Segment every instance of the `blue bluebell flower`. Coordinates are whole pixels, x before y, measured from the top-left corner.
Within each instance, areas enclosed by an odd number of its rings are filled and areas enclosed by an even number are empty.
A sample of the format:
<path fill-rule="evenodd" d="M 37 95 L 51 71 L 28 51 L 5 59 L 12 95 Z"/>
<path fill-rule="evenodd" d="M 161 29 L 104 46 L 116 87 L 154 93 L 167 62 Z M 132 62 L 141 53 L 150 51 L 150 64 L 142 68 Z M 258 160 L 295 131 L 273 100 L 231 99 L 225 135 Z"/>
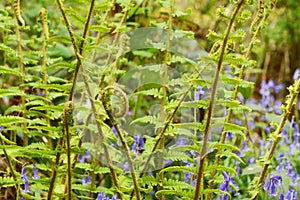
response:
<path fill-rule="evenodd" d="M 25 166 L 28 164 L 26 163 L 22 165 L 21 174 L 21 180 L 25 181 L 24 182 L 24 190 L 21 191 L 25 193 L 30 193 L 29 186 L 29 178 L 28 180 L 27 172 L 25 170 Z"/>
<path fill-rule="evenodd" d="M 274 105 L 274 110 L 275 114 L 282 114 L 282 112 L 281 108 L 282 102 L 278 100 L 275 100 Z"/>
<path fill-rule="evenodd" d="M 144 141 L 143 137 L 142 137 L 139 135 L 134 135 L 134 141 L 132 146 L 132 150 L 137 154 L 139 150 L 140 151 L 144 150 Z"/>
<path fill-rule="evenodd" d="M 296 69 L 293 75 L 293 79 L 296 80 L 298 80 L 300 73 L 300 69 Z"/>
<path fill-rule="evenodd" d="M 271 94 L 270 87 L 272 87 L 272 83 L 270 82 L 266 83 L 266 81 L 262 81 L 260 87 L 259 93 L 264 97 L 267 97 Z"/>
<path fill-rule="evenodd" d="M 97 196 L 97 200 L 103 200 L 107 197 L 106 196 L 103 192 L 99 192 Z"/>
<path fill-rule="evenodd" d="M 297 191 L 290 188 L 286 194 L 286 200 L 298 200 Z"/>
<path fill-rule="evenodd" d="M 284 200 L 284 194 L 281 194 L 278 200 Z"/>
<path fill-rule="evenodd" d="M 34 180 L 36 180 L 40 178 L 39 174 L 38 176 L 38 171 L 36 167 L 36 165 L 34 162 L 33 166 L 33 170 L 34 176 L 31 178 Z"/>
<path fill-rule="evenodd" d="M 241 172 L 240 161 L 235 161 L 235 165 L 238 166 L 236 168 L 236 172 L 239 177 L 241 174 Z"/>
<path fill-rule="evenodd" d="M 298 179 L 298 173 L 296 168 L 292 177 L 292 181 L 291 185 L 293 186 L 297 186 L 298 181 L 299 177 Z"/>
<path fill-rule="evenodd" d="M 242 151 L 244 152 L 248 152 L 250 150 L 248 146 L 248 144 L 245 140 L 243 143 L 243 147 Z"/>
<path fill-rule="evenodd" d="M 127 173 L 130 172 L 130 168 L 128 162 L 125 162 L 124 164 L 123 171 Z"/>
<path fill-rule="evenodd" d="M 285 144 L 289 144 L 289 137 L 286 129 L 284 128 L 282 132 L 282 137 L 285 143 Z"/>
<path fill-rule="evenodd" d="M 231 132 L 227 132 L 226 136 L 226 140 L 229 140 L 233 138 L 234 136 L 235 135 Z"/>
<path fill-rule="evenodd" d="M 276 189 L 280 186 L 282 181 L 282 177 L 278 175 L 274 175 L 269 179 L 271 180 L 269 180 L 264 184 L 263 189 L 268 192 L 270 196 L 277 196 L 277 192 Z"/>
<path fill-rule="evenodd" d="M 255 162 L 255 158 L 249 158 L 248 161 L 248 165 L 254 164 Z"/>
<path fill-rule="evenodd" d="M 261 156 L 264 155 L 264 151 L 265 145 L 263 140 L 259 140 L 258 143 L 259 143 L 260 153 Z"/>
<path fill-rule="evenodd" d="M 232 177 L 231 177 L 224 171 L 222 171 L 222 174 L 224 178 L 224 182 L 220 185 L 219 189 L 225 192 L 229 192 L 230 187 L 230 183 L 232 183 L 235 187 L 236 190 L 239 190 L 239 188 L 237 184 Z M 228 195 L 229 194 L 219 194 L 220 200 L 227 200 L 229 198 Z M 238 193 L 235 194 L 235 195 L 236 196 Z"/>
<path fill-rule="evenodd" d="M 284 167 L 282 159 L 279 164 L 276 168 L 277 171 L 279 172 L 283 172 L 284 171 Z"/>
<path fill-rule="evenodd" d="M 184 182 L 190 184 L 191 182 L 192 177 L 192 173 L 190 172 L 185 172 L 184 175 Z M 188 167 L 193 167 L 195 166 L 191 163 L 187 161 L 182 161 L 185 166 Z"/>
<path fill-rule="evenodd" d="M 89 150 L 86 150 L 85 155 L 79 155 L 78 160 L 80 163 L 85 163 L 87 158 L 88 159 L 91 157 L 90 154 Z"/>
<path fill-rule="evenodd" d="M 111 200 L 117 200 L 117 196 L 115 195 L 114 195 Z"/>
<path fill-rule="evenodd" d="M 201 97 L 205 95 L 205 91 L 204 91 L 202 86 L 197 86 L 197 90 L 195 95 L 195 99 L 198 100 L 202 99 L 204 97 Z"/>
<path fill-rule="evenodd" d="M 289 150 L 288 155 L 295 155 L 296 154 L 295 150 L 296 148 L 295 143 L 293 143 L 289 145 Z"/>
<path fill-rule="evenodd" d="M 293 177 L 291 176 L 293 175 L 292 172 L 293 167 L 289 159 L 287 157 L 286 162 L 286 168 L 288 171 L 287 176 Z"/>
<path fill-rule="evenodd" d="M 82 178 L 80 179 L 82 183 L 82 185 L 89 185 L 91 182 L 91 177 L 88 175 L 86 178 Z"/>

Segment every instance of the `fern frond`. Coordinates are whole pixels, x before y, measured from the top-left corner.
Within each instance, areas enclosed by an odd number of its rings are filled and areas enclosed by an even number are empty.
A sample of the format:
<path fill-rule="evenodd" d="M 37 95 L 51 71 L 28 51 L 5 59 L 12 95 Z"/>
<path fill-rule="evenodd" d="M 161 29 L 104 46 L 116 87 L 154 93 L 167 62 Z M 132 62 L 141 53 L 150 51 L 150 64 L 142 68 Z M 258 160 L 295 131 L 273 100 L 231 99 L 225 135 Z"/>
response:
<path fill-rule="evenodd" d="M 230 172 L 232 174 L 236 174 L 236 170 L 232 168 L 220 165 L 210 165 L 212 166 L 207 166 L 206 169 L 207 172 L 215 170 L 219 171 L 223 171 Z"/>
<path fill-rule="evenodd" d="M 170 171 L 173 172 L 188 172 L 195 173 L 197 172 L 195 168 L 183 166 L 169 166 L 171 167 L 167 167 L 161 170 L 159 173 L 170 172 Z"/>
<path fill-rule="evenodd" d="M 0 65 L 0 74 L 9 74 L 13 75 L 20 76 L 21 74 L 19 70 L 19 68 L 13 68 L 6 66 L 4 66 Z"/>
<path fill-rule="evenodd" d="M 11 87 L 8 89 L 2 89 L 1 87 L 0 92 L 0 98 L 7 96 L 23 96 L 26 94 L 18 88 L 16 87 Z"/>
<path fill-rule="evenodd" d="M 0 187 L 3 188 L 15 186 L 16 183 L 15 182 L 13 178 L 14 177 L 0 177 Z"/>
<path fill-rule="evenodd" d="M 29 120 L 21 117 L 15 116 L 4 116 L 0 115 L 0 126 L 11 126 L 12 124 L 25 123 L 31 121 Z"/>

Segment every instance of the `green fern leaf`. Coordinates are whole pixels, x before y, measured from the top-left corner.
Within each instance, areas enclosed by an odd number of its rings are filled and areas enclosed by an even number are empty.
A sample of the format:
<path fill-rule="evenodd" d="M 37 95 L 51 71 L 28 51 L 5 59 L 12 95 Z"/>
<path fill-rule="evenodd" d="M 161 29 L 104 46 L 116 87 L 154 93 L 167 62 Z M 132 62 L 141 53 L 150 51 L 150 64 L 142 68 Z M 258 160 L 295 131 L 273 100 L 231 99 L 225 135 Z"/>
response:
<path fill-rule="evenodd" d="M 36 84 L 34 88 L 46 89 L 50 89 L 60 91 L 70 91 L 72 86 L 71 84 L 62 84 L 64 85 L 56 84 Z"/>
<path fill-rule="evenodd" d="M 16 183 L 15 182 L 13 178 L 14 177 L 0 177 L 0 187 L 3 188 L 15 186 Z"/>
<path fill-rule="evenodd" d="M 228 149 L 234 151 L 238 151 L 241 150 L 237 147 L 233 145 L 229 144 L 219 143 L 215 143 L 214 145 L 213 143 L 213 148 L 214 148 Z"/>
<path fill-rule="evenodd" d="M 232 168 L 220 165 L 214 166 L 216 165 L 211 165 L 213 166 L 207 166 L 206 169 L 207 172 L 214 170 L 220 171 L 224 171 L 229 172 L 232 174 L 236 174 L 236 170 Z"/>
<path fill-rule="evenodd" d="M 0 126 L 11 126 L 12 124 L 25 123 L 31 121 L 29 120 L 21 117 L 15 116 L 1 116 L 0 114 Z"/>
<path fill-rule="evenodd" d="M 26 94 L 18 88 L 16 87 L 11 87 L 8 89 L 0 89 L 0 98 L 7 96 L 23 96 Z"/>
<path fill-rule="evenodd" d="M 171 167 L 167 167 L 161 170 L 159 173 L 170 172 L 168 171 L 175 172 L 179 172 L 179 171 L 183 172 L 187 172 L 196 173 L 197 172 L 196 168 L 187 167 L 183 166 L 169 166 Z"/>
<path fill-rule="evenodd" d="M 21 74 L 18 69 L 19 68 L 11 68 L 7 66 L 4 66 L 0 65 L 0 74 L 9 74 L 13 75 L 20 76 Z"/>

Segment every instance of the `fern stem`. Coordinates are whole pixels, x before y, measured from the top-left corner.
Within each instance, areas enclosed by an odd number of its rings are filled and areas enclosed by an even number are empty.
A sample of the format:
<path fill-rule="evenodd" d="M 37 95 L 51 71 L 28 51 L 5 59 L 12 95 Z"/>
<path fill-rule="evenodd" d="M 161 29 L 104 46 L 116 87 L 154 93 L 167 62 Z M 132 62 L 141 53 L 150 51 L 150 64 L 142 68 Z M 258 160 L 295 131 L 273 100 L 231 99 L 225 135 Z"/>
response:
<path fill-rule="evenodd" d="M 159 146 L 160 143 L 167 129 L 171 123 L 174 117 L 180 106 L 192 88 L 193 86 L 191 85 L 187 90 L 181 97 L 178 103 L 178 104 L 175 108 L 172 113 L 168 115 L 168 117 L 164 123 L 165 124 L 164 126 L 157 135 L 158 135 L 158 138 L 152 149 L 150 154 L 145 163 L 141 173 L 139 177 L 142 178 L 145 174 L 148 169 L 150 162 L 155 152 Z M 132 199 L 135 191 L 133 190 L 131 194 L 130 199 Z M 200 71 L 196 78 L 198 78 L 201 73 Z"/>
<path fill-rule="evenodd" d="M 115 128 L 118 135 L 122 144 L 124 151 L 125 149 L 125 154 L 128 162 L 131 174 L 135 192 L 137 200 L 141 200 L 141 196 L 139 186 L 137 179 L 136 173 L 134 168 L 133 161 L 130 154 L 130 151 L 125 138 L 122 133 L 119 127 L 108 106 L 105 98 L 106 94 L 105 94 L 107 90 L 113 89 L 114 90 L 118 90 L 117 87 L 112 86 L 108 86 L 102 90 L 102 93 L 101 100 L 105 110 L 112 124 Z"/>
<path fill-rule="evenodd" d="M 171 0 L 171 4 L 169 10 L 168 17 L 169 15 L 168 24 L 168 28 L 166 42 L 166 47 L 164 59 L 164 65 L 163 67 L 165 68 L 163 76 L 163 84 L 166 85 L 164 82 L 167 80 L 168 73 L 167 75 L 168 67 L 168 60 L 170 55 L 171 39 L 171 35 L 173 27 L 173 13 L 175 4 L 175 0 Z M 164 154 L 163 154 L 165 146 L 165 137 L 163 133 L 162 136 L 159 146 L 159 147 L 161 150 L 161 151 L 158 155 L 158 165 L 159 169 L 162 169 L 164 166 Z M 158 174 L 160 174 L 161 187 L 158 187 L 158 191 L 164 189 L 164 174 L 163 172 Z M 167 88 L 165 87 L 163 87 L 163 94 L 162 105 L 163 107 L 165 103 L 167 98 Z M 159 194 L 158 196 L 158 200 L 165 200 L 165 196 L 163 194 Z"/>
<path fill-rule="evenodd" d="M 243 5 L 245 1 L 246 0 L 241 0 L 238 5 L 235 9 L 231 19 L 227 28 L 226 33 L 224 38 L 220 56 L 217 67 L 217 71 L 216 71 L 211 94 L 210 104 L 208 108 L 208 112 L 206 124 L 204 132 L 204 135 L 202 143 L 202 148 L 200 153 L 199 166 L 196 182 L 196 188 L 193 200 L 198 200 L 200 197 L 200 193 L 202 182 L 204 171 L 204 165 L 207 153 L 207 149 L 209 133 L 211 124 L 214 106 L 216 99 L 215 100 L 219 81 L 219 77 L 223 67 L 222 66 L 223 59 L 225 55 L 225 51 L 230 33 L 236 18 Z"/>
<path fill-rule="evenodd" d="M 20 71 L 21 72 L 19 77 L 20 79 L 19 89 L 22 90 L 24 90 L 24 82 L 25 68 L 23 62 L 23 53 L 21 40 L 22 40 L 21 36 L 21 32 L 20 27 L 18 23 L 18 21 L 20 21 L 22 25 L 22 27 L 25 27 L 25 22 L 22 17 L 20 13 L 20 1 L 18 0 L 14 0 L 13 3 L 14 10 L 15 26 L 17 41 L 18 62 L 18 66 Z M 25 97 L 23 94 L 21 97 L 21 102 L 23 110 L 22 115 L 22 117 L 26 118 L 26 108 L 25 104 L 26 102 Z M 25 123 L 23 124 L 24 128 L 24 134 L 23 138 L 24 146 L 27 146 L 28 144 L 27 128 L 27 124 Z"/>
<path fill-rule="evenodd" d="M 68 187 L 67 185 L 68 199 L 71 200 L 72 200 L 72 175 L 71 164 L 72 166 L 71 159 L 71 147 L 70 143 L 71 139 L 71 136 L 69 128 L 71 124 L 70 125 L 70 120 L 72 120 L 72 116 L 70 114 L 72 111 L 72 101 L 69 101 L 65 103 L 64 108 L 64 118 L 63 122 L 64 130 L 64 135 L 66 136 L 67 152 L 67 172 L 68 182 L 67 180 Z"/>
<path fill-rule="evenodd" d="M 92 0 L 90 6 L 87 17 L 85 23 L 83 32 L 82 37 L 81 35 L 82 40 L 78 49 L 79 49 L 79 53 L 81 57 L 83 54 L 84 45 L 86 40 L 87 35 L 89 27 L 90 19 L 91 21 L 91 16 L 92 16 L 95 3 L 95 0 Z M 73 95 L 73 93 L 74 89 L 78 74 L 79 69 L 81 66 L 81 62 L 77 62 L 74 72 L 73 82 L 69 97 L 69 101 L 72 101 Z"/>
<path fill-rule="evenodd" d="M 17 193 L 17 198 L 15 199 L 20 199 L 18 198 L 19 194 L 19 191 L 20 187 L 18 181 L 14 172 L 15 172 L 12 162 L 5 148 L 5 143 L 2 139 L 2 137 L 4 137 L 1 132 L 0 130 L 0 141 L 3 148 L 2 147 L 3 152 L 8 164 L 9 169 L 11 172 L 11 174 L 16 184 L 15 186 Z"/>
<path fill-rule="evenodd" d="M 57 172 L 59 165 L 60 158 L 61 156 L 61 152 L 63 144 L 63 139 L 61 138 L 59 138 L 58 141 L 56 148 L 56 152 L 57 152 L 55 160 L 55 164 L 53 165 L 52 166 L 52 175 L 49 188 L 48 193 L 47 200 L 52 200 L 53 193 L 55 185 L 56 178 L 57 176 Z"/>
<path fill-rule="evenodd" d="M 106 160 L 108 164 L 108 167 L 110 171 L 111 177 L 112 175 L 112 180 L 116 188 L 116 191 L 119 199 L 123 200 L 123 196 L 121 192 L 117 176 L 112 163 L 107 146 L 104 143 L 105 136 L 104 136 L 99 120 L 95 120 L 98 131 L 99 137 L 100 137 L 101 147 L 103 147 Z M 82 75 L 84 84 L 85 84 L 87 95 L 91 104 L 92 113 L 95 117 L 99 116 L 97 114 L 93 96 L 87 80 L 87 78 L 83 73 Z M 79 70 L 81 70 L 80 68 Z"/>
<path fill-rule="evenodd" d="M 98 86 L 100 88 L 102 88 L 106 74 L 105 74 L 107 71 L 110 65 L 108 65 L 109 62 L 111 58 L 112 54 L 113 53 L 109 53 L 109 55 L 107 57 L 105 65 L 105 68 L 102 73 Z M 120 28 L 125 22 L 126 22 L 129 10 L 128 8 L 123 15 L 118 27 L 116 29 Z M 113 42 L 113 44 L 116 44 L 117 40 L 118 42 L 119 37 L 119 33 L 118 31 Z M 119 57 L 116 58 L 116 63 L 118 63 L 118 61 Z M 113 68 L 112 66 L 111 70 L 112 72 L 112 68 Z M 131 0 L 130 3 L 132 3 Z"/>
<path fill-rule="evenodd" d="M 281 139 L 281 135 L 289 115 L 290 115 L 293 106 L 298 94 L 300 90 L 300 79 L 298 79 L 294 84 L 294 85 L 289 87 L 289 93 L 287 101 L 285 107 L 283 104 L 282 109 L 283 113 L 281 116 L 281 120 L 279 124 L 274 133 L 273 143 L 269 151 L 266 155 L 266 159 L 264 162 L 263 168 L 261 172 L 258 180 L 255 186 L 255 190 L 257 190 L 253 196 L 252 195 L 251 200 L 257 200 L 258 198 L 259 191 L 262 187 L 268 168 L 274 155 L 276 149 Z"/>
<path fill-rule="evenodd" d="M 249 59 L 256 39 L 259 33 L 263 27 L 263 25 L 267 19 L 267 15 L 266 14 L 263 18 L 262 15 L 259 21 L 257 19 L 256 23 L 257 23 L 259 22 L 258 26 L 254 29 L 253 24 L 252 22 L 252 26 L 251 26 L 255 31 L 250 41 L 249 46 L 245 55 L 245 59 Z M 217 170 L 213 170 L 210 176 L 209 187 L 207 188 L 212 189 L 214 188 L 214 178 L 217 173 Z M 214 165 L 219 165 L 220 163 L 220 156 L 221 150 L 222 149 L 218 148 L 214 162 Z M 242 64 L 239 75 L 238 79 L 244 79 L 245 75 L 246 66 Z M 240 87 L 239 85 L 236 85 L 234 89 L 233 95 L 231 98 L 232 100 L 236 100 L 237 98 Z M 225 120 L 225 122 L 230 123 L 233 113 L 233 109 L 229 108 L 227 116 Z M 225 142 L 226 137 L 227 133 L 226 131 L 222 131 L 221 137 L 219 143 L 224 144 Z M 207 199 L 207 200 L 211 200 L 212 198 L 213 193 L 209 193 Z M 261 10 L 258 10 L 258 12 L 257 16 L 260 16 Z M 259 5 L 260 9 L 261 5 Z"/>
<path fill-rule="evenodd" d="M 43 39 L 42 48 L 43 52 L 42 67 L 43 67 L 42 71 L 43 75 L 43 82 L 46 86 L 48 83 L 47 64 L 47 44 L 49 37 L 48 17 L 47 9 L 43 8 L 40 11 L 41 23 L 42 21 Z M 50 150 L 53 150 L 52 138 L 49 135 L 48 139 Z M 47 110 L 46 108 L 45 113 L 47 117 L 47 123 L 50 127 L 50 121 L 48 108 Z M 48 99 L 48 88 L 44 89 L 44 96 L 47 100 Z M 47 132 L 48 135 L 51 133 Z M 48 101 L 47 104 L 48 105 L 49 105 Z"/>

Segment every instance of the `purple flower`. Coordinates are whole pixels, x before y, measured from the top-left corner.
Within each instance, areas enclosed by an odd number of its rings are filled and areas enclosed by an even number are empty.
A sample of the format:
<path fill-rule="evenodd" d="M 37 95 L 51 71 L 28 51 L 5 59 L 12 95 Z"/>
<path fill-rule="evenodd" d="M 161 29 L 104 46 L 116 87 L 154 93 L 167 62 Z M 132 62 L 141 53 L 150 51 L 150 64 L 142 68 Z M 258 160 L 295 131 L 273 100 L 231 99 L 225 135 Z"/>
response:
<path fill-rule="evenodd" d="M 283 129 L 282 133 L 282 137 L 284 140 L 285 144 L 289 144 L 289 137 L 287 133 L 287 130 L 285 129 Z"/>
<path fill-rule="evenodd" d="M 284 200 L 284 194 L 281 194 L 278 200 Z"/>
<path fill-rule="evenodd" d="M 242 152 L 248 152 L 249 151 L 248 144 L 246 141 L 243 143 L 243 147 Z"/>
<path fill-rule="evenodd" d="M 289 160 L 290 159 L 286 159 L 286 168 L 288 171 L 287 176 L 293 177 L 291 176 L 293 176 L 292 171 L 293 167 Z"/>
<path fill-rule="evenodd" d="M 235 187 L 236 190 L 239 190 L 239 188 L 237 184 L 232 177 L 231 177 L 224 171 L 222 171 L 222 174 L 224 178 L 224 182 L 220 185 L 219 189 L 225 192 L 229 192 L 230 187 L 230 183 L 232 183 Z M 228 194 L 219 194 L 220 200 L 228 200 Z"/>
<path fill-rule="evenodd" d="M 114 195 L 111 200 L 117 200 L 117 196 L 115 195 Z"/>
<path fill-rule="evenodd" d="M 115 136 L 118 137 L 117 131 L 116 130 L 114 126 L 111 128 L 111 129 Z"/>
<path fill-rule="evenodd" d="M 297 183 L 299 178 L 298 177 L 298 173 L 296 169 L 295 169 L 294 173 L 292 177 L 292 181 L 291 185 L 293 186 L 297 186 Z"/>
<path fill-rule="evenodd" d="M 270 94 L 270 85 L 268 84 L 264 81 L 262 81 L 260 87 L 261 85 L 259 92 L 262 96 L 268 97 Z"/>
<path fill-rule="evenodd" d="M 143 137 L 139 136 L 140 135 L 135 135 L 134 138 L 134 142 L 132 146 L 132 149 L 137 155 L 138 151 L 144 150 L 144 141 Z"/>
<path fill-rule="evenodd" d="M 184 182 L 190 184 L 191 183 L 192 173 L 190 172 L 185 172 L 184 175 Z M 193 167 L 193 164 L 187 161 L 183 161 L 184 165 L 187 167 Z"/>
<path fill-rule="evenodd" d="M 145 149 L 144 145 L 144 141 L 143 137 L 139 137 L 139 150 L 144 150 Z"/>
<path fill-rule="evenodd" d="M 236 172 L 239 177 L 241 174 L 241 168 L 239 164 L 236 168 Z"/>
<path fill-rule="evenodd" d="M 298 80 L 300 73 L 300 69 L 296 69 L 293 75 L 293 79 L 296 80 Z"/>
<path fill-rule="evenodd" d="M 22 190 L 22 192 L 27 193 L 29 193 L 30 192 L 29 187 L 29 180 L 27 174 L 25 170 L 25 166 L 28 164 L 26 163 L 22 165 L 21 174 L 21 180 L 25 181 L 24 182 L 24 190 Z"/>
<path fill-rule="evenodd" d="M 270 178 L 271 179 L 267 181 L 263 187 L 264 190 L 268 192 L 270 196 L 277 196 L 277 193 L 276 188 L 277 188 L 281 185 L 282 179 L 282 177 L 278 175 L 274 175 Z"/>
<path fill-rule="evenodd" d="M 296 147 L 294 143 L 289 146 L 289 150 L 288 155 L 295 155 L 296 154 L 295 149 Z"/>
<path fill-rule="evenodd" d="M 276 168 L 276 170 L 279 172 L 283 172 L 284 170 L 283 160 L 282 162 L 281 160 L 279 164 Z"/>
<path fill-rule="evenodd" d="M 255 158 L 249 158 L 248 163 L 248 165 L 254 164 L 255 162 Z"/>
<path fill-rule="evenodd" d="M 124 165 L 124 169 L 123 167 L 124 172 L 128 173 L 129 171 L 130 173 L 130 168 L 128 162 L 125 162 Z"/>
<path fill-rule="evenodd" d="M 286 200 L 298 200 L 297 193 L 297 191 L 290 188 L 286 194 Z"/>
<path fill-rule="evenodd" d="M 205 91 L 204 91 L 202 86 L 197 86 L 197 90 L 195 95 L 195 99 L 198 100 L 202 99 L 200 98 L 205 95 Z"/>
<path fill-rule="evenodd" d="M 97 198 L 97 200 L 105 200 L 106 196 L 103 192 L 99 192 L 101 193 L 98 193 Z"/>
<path fill-rule="evenodd" d="M 31 178 L 34 180 L 36 180 L 40 178 L 39 174 L 38 176 L 38 171 L 36 167 L 36 165 L 34 162 L 33 166 L 33 170 L 34 176 Z"/>
<path fill-rule="evenodd" d="M 264 155 L 264 141 L 263 140 L 259 140 L 260 154 L 261 156 Z"/>
<path fill-rule="evenodd" d="M 85 155 L 79 155 L 79 160 L 77 160 L 81 163 L 85 163 L 86 159 L 89 159 L 90 158 L 90 154 L 89 150 L 86 150 Z"/>
<path fill-rule="evenodd" d="M 85 178 L 82 178 L 80 179 L 82 183 L 82 185 L 89 185 L 91 182 L 91 177 L 89 176 Z"/>
<path fill-rule="evenodd" d="M 233 138 L 234 136 L 235 135 L 231 132 L 227 132 L 226 136 L 226 140 L 229 140 Z"/>

